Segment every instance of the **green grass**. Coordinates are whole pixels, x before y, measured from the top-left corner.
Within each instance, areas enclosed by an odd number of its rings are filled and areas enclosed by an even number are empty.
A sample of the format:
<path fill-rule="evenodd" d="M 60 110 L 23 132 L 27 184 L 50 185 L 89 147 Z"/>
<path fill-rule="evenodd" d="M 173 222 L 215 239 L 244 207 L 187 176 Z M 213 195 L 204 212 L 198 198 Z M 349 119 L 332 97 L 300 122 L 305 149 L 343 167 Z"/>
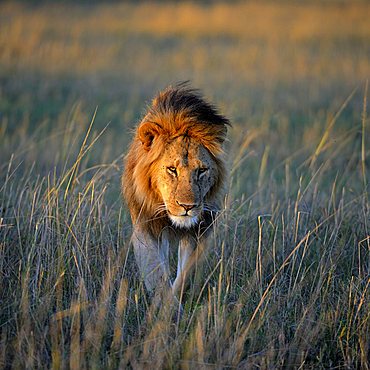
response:
<path fill-rule="evenodd" d="M 191 3 L 168 4 L 48 5 L 41 6 L 4 3 L 0 7 L 0 135 L 0 367 L 9 368 L 234 368 L 369 368 L 370 262 L 369 152 L 368 85 L 370 66 L 368 3 L 264 3 L 195 5 Z M 227 145 L 231 171 L 229 191 L 212 237 L 212 250 L 196 272 L 182 298 L 185 313 L 177 322 L 168 307 L 154 308 L 139 279 L 129 240 L 131 231 L 130 219 L 119 190 L 122 161 L 133 128 L 144 110 L 147 99 L 169 83 L 189 78 L 233 120 Z"/>

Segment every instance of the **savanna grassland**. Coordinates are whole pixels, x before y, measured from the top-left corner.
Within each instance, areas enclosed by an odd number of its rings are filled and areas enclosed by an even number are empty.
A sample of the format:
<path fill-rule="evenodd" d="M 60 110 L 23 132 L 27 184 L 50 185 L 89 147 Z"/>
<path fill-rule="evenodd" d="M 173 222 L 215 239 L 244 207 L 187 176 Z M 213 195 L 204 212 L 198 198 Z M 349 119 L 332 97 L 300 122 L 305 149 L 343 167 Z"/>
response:
<path fill-rule="evenodd" d="M 108 3 L 104 4 L 0 3 L 0 367 L 9 369 L 198 368 L 236 368 L 369 369 L 370 327 L 370 210 L 369 205 L 370 159 L 370 128 L 368 110 L 370 66 L 370 4 L 366 2 L 281 2 L 233 3 Z M 212 249 L 180 298 L 185 310 L 179 319 L 165 307 L 153 308 L 139 278 L 129 242 L 131 227 L 127 209 L 122 202 L 119 189 L 123 158 L 134 126 L 138 123 L 148 101 L 159 89 L 185 79 L 203 91 L 232 121 L 227 148 L 230 172 L 229 191 L 212 236 Z M 176 256 L 173 252 L 172 263 L 175 268 Z"/>

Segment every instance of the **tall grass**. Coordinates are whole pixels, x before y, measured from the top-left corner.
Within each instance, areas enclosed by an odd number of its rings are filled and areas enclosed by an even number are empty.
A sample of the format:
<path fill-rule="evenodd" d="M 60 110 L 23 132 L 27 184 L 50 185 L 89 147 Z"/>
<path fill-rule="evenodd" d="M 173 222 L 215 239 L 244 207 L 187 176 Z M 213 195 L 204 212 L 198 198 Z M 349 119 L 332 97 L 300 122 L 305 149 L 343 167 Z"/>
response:
<path fill-rule="evenodd" d="M 229 195 L 212 237 L 212 250 L 203 266 L 199 267 L 183 297 L 184 312 L 177 322 L 166 308 L 153 308 L 138 278 L 129 243 L 128 212 L 122 207 L 117 188 L 121 157 L 107 164 L 98 162 L 91 166 L 88 157 L 105 133 L 94 130 L 94 115 L 91 123 L 78 131 L 72 121 L 64 131 L 57 126 L 42 139 L 48 143 L 56 136 L 55 165 L 47 174 L 39 175 L 34 166 L 25 165 L 27 152 L 15 154 L 2 165 L 0 250 L 1 272 L 1 362 L 3 366 L 18 368 L 113 368 L 130 366 L 134 368 L 211 367 L 333 367 L 368 368 L 369 342 L 369 206 L 364 169 L 345 175 L 347 168 L 342 155 L 358 136 L 351 129 L 337 141 L 335 147 L 324 144 L 326 132 L 316 138 L 317 148 L 299 164 L 292 159 L 272 170 L 269 166 L 269 156 L 265 150 L 261 160 L 259 174 L 250 174 L 254 186 L 241 195 L 234 194 L 233 185 L 245 170 L 245 164 L 235 167 Z M 367 151 L 363 135 L 357 154 L 357 165 L 362 169 Z M 364 107 L 363 120 L 356 127 L 366 132 L 366 111 Z M 245 138 L 242 152 L 234 155 L 241 157 L 252 144 Z M 327 179 L 335 162 L 337 176 Z M 299 181 L 292 181 L 293 171 L 301 173 Z M 107 197 L 108 192 L 118 193 L 115 201 Z M 250 134 L 257 141 L 263 133 Z"/>
<path fill-rule="evenodd" d="M 353 3 L 290 3 L 180 4 L 33 5 L 3 3 L 0 7 L 0 368 L 135 368 L 369 368 L 370 260 L 369 153 L 368 82 L 370 70 L 368 4 L 361 1 Z M 190 78 L 233 120 L 228 145 L 230 176 L 229 192 L 212 234 L 210 250 L 180 298 L 184 311 L 180 317 L 172 305 L 153 305 L 140 281 L 129 241 L 131 228 L 127 207 L 122 202 L 119 188 L 123 157 L 130 139 L 130 128 L 138 119 L 148 97 L 167 83 Z M 176 260 L 174 245 L 170 264 L 175 270 Z"/>

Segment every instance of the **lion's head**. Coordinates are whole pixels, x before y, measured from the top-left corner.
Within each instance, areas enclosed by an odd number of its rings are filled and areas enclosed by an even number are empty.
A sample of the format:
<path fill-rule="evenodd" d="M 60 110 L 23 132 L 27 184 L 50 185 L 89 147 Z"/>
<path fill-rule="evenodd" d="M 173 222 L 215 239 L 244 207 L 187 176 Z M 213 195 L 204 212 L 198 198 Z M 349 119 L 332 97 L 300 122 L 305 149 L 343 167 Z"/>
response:
<path fill-rule="evenodd" d="M 154 172 L 152 178 L 152 185 L 163 202 L 159 208 L 165 210 L 173 224 L 180 227 L 190 227 L 198 222 L 203 211 L 207 210 L 209 211 L 214 210 L 214 205 L 210 203 L 212 200 L 208 198 L 210 189 L 215 186 L 219 176 L 217 163 L 207 149 L 198 142 L 190 137 L 184 136 L 179 136 L 167 142 L 163 149 L 163 152 L 154 165 Z"/>
<path fill-rule="evenodd" d="M 223 188 L 226 172 L 223 157 L 222 143 L 224 142 L 229 121 L 218 113 L 214 107 L 203 100 L 197 92 L 183 87 L 176 87 L 167 89 L 156 97 L 144 118 L 138 126 L 135 137 L 126 159 L 126 168 L 123 178 L 123 186 L 124 194 L 129 206 L 133 222 L 145 222 L 164 225 L 166 221 L 179 228 L 187 229 L 195 226 L 203 220 L 208 212 L 216 211 L 223 193 Z"/>

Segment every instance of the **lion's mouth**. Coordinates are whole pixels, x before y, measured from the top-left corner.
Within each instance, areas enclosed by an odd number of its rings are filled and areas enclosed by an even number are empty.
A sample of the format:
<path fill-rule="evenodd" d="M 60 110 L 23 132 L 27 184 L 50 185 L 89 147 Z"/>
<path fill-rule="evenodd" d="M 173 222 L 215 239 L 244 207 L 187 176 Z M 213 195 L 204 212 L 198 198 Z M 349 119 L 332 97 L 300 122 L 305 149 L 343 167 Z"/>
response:
<path fill-rule="evenodd" d="M 176 226 L 182 228 L 190 228 L 194 226 L 198 223 L 198 216 L 193 216 L 186 213 L 187 214 L 177 216 L 172 214 L 171 212 L 167 211 L 168 215 L 174 226 Z"/>

